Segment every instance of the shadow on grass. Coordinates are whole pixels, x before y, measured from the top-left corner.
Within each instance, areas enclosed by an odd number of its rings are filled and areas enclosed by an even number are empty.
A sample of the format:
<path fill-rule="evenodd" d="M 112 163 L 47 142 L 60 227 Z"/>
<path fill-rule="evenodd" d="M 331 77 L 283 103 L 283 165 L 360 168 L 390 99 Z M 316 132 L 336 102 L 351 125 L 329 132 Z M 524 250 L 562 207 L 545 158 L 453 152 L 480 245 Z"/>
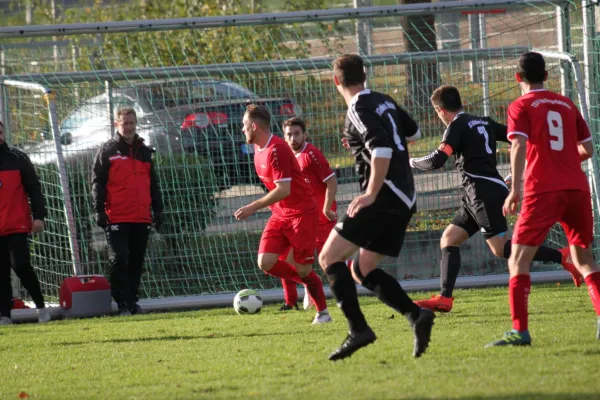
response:
<path fill-rule="evenodd" d="M 96 340 L 92 339 L 88 341 L 68 342 L 63 342 L 52 344 L 55 346 L 74 346 L 94 344 L 101 344 L 112 343 L 116 344 L 123 343 L 149 342 L 160 341 L 171 341 L 213 339 L 222 339 L 238 337 L 248 338 L 251 337 L 261 337 L 278 336 L 294 334 L 300 334 L 303 332 L 276 332 L 254 333 L 242 333 L 238 334 L 230 333 L 223 333 L 221 334 L 215 333 L 193 336 L 189 335 L 185 336 L 172 335 L 151 337 L 123 338 L 119 338 L 100 340 Z"/>

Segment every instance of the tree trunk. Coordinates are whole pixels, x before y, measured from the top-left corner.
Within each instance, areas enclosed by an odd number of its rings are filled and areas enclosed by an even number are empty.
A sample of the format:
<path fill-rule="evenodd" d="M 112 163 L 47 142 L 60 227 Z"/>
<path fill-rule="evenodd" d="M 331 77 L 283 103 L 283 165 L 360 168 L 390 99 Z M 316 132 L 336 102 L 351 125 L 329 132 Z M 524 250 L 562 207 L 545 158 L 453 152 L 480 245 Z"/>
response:
<path fill-rule="evenodd" d="M 407 96 L 406 105 L 410 108 L 414 109 L 423 108 L 427 109 L 429 106 L 429 98 L 431 94 L 439 85 L 439 75 L 437 63 L 430 63 L 416 62 L 406 66 L 407 88 Z M 422 15 L 418 16 L 401 17 L 401 22 L 404 32 L 404 44 L 406 52 L 433 51 L 437 50 L 435 27 L 435 19 L 433 15 Z M 431 0 L 400 0 L 400 4 L 414 4 L 418 3 L 431 2 Z"/>

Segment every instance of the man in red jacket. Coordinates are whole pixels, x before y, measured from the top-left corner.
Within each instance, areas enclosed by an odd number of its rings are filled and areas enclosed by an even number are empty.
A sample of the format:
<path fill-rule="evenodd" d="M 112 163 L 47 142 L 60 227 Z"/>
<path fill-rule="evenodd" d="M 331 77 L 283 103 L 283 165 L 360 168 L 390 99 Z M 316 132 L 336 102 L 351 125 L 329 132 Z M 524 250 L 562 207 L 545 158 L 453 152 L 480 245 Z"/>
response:
<path fill-rule="evenodd" d="M 38 322 L 50 322 L 50 315 L 45 307 L 44 299 L 38 279 L 30 261 L 29 234 L 42 232 L 44 228 L 45 207 L 40 182 L 32 164 L 26 154 L 17 149 L 9 147 L 5 141 L 4 126 L 0 121 L 0 325 L 11 324 L 12 292 L 10 271 L 11 266 L 34 301 L 38 310 Z"/>
<path fill-rule="evenodd" d="M 138 303 L 138 292 L 149 235 L 152 222 L 157 230 L 162 222 L 162 213 L 163 205 L 157 176 L 152 163 L 153 150 L 146 146 L 143 141 L 136 133 L 137 118 L 134 110 L 129 107 L 118 110 L 115 124 L 118 131 L 114 138 L 103 144 L 96 155 L 93 170 L 93 183 L 92 187 L 97 225 L 105 230 L 109 249 L 110 261 L 109 277 L 112 295 L 119 308 L 120 315 L 126 316 L 142 312 Z"/>

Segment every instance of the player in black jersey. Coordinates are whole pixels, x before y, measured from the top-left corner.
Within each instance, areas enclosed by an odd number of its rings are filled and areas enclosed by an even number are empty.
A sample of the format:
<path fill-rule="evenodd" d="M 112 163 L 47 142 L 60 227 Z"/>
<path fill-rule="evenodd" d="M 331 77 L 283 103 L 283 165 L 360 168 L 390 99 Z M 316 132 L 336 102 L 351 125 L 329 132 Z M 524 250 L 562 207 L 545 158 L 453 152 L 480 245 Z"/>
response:
<path fill-rule="evenodd" d="M 422 307 L 442 312 L 449 312 L 454 304 L 452 294 L 460 268 L 460 253 L 459 246 L 480 230 L 492 251 L 497 257 L 508 258 L 511 251 L 511 243 L 506 219 L 503 214 L 502 207 L 509 192 L 508 187 L 496 169 L 496 141 L 507 142 L 507 127 L 488 117 L 479 117 L 463 113 L 461 98 L 458 90 L 451 86 L 442 86 L 433 92 L 431 101 L 439 117 L 447 127 L 439 148 L 428 156 L 410 159 L 410 165 L 414 168 L 422 170 L 432 170 L 442 167 L 451 155 L 455 155 L 456 167 L 462 178 L 462 184 L 465 190 L 460 210 L 443 234 L 440 243 L 442 255 L 440 264 L 441 272 L 441 293 L 429 299 L 415 302 Z M 565 252 L 541 246 L 536 255 L 535 261 L 550 261 L 560 264 L 572 274 L 575 282 L 579 287 L 581 277 Z"/>
<path fill-rule="evenodd" d="M 332 291 L 349 324 L 350 332 L 340 347 L 330 355 L 329 359 L 334 361 L 348 357 L 357 350 L 375 341 L 376 336 L 367 323 L 359 306 L 356 288 L 353 278 L 375 294 L 384 303 L 405 316 L 411 325 L 414 333 L 414 357 L 420 357 L 428 346 L 435 316 L 431 310 L 419 308 L 404 291 L 396 279 L 377 266 L 383 256 L 397 257 L 402 247 L 405 231 L 412 216 L 416 210 L 416 195 L 407 148 L 407 140 L 414 140 L 420 136 L 420 131 L 415 121 L 388 96 L 365 88 L 365 73 L 362 59 L 356 55 L 343 55 L 334 62 L 334 80 L 338 90 L 348 105 L 344 136 L 355 158 L 362 194 L 356 197 L 350 204 L 346 213 L 335 226 L 319 255 L 319 261 L 327 276 Z M 353 261 L 352 275 L 344 261 L 358 250 L 358 254 Z"/>

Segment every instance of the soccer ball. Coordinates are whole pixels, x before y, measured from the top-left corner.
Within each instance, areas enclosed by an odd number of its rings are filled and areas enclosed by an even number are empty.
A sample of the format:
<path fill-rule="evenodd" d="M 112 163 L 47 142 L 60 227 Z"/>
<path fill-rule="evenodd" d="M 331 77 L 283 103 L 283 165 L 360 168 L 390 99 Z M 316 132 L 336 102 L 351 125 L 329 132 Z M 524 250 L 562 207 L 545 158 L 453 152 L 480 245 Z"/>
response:
<path fill-rule="evenodd" d="M 252 289 L 244 289 L 236 294 L 234 298 L 233 304 L 235 311 L 239 314 L 254 314 L 260 312 L 262 305 L 262 299 L 257 291 Z"/>

